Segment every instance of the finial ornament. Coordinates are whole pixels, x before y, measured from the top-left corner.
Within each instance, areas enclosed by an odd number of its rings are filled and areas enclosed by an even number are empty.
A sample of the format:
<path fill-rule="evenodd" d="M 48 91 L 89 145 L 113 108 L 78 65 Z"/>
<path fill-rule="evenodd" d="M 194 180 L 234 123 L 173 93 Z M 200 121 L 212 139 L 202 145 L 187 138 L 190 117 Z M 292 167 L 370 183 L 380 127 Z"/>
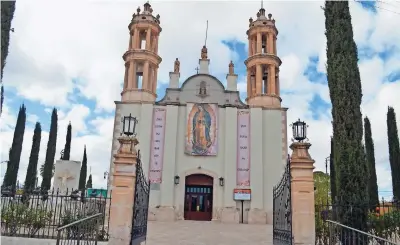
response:
<path fill-rule="evenodd" d="M 137 9 L 137 14 L 139 15 L 141 10 L 139 6 Z"/>
<path fill-rule="evenodd" d="M 234 75 L 234 65 L 232 61 L 230 61 L 229 66 L 229 75 Z"/>
<path fill-rule="evenodd" d="M 180 61 L 178 59 L 177 57 L 174 63 L 174 73 L 179 73 L 180 71 Z"/>
<path fill-rule="evenodd" d="M 272 14 L 270 12 L 268 15 L 269 20 L 271 20 L 272 16 Z"/>
<path fill-rule="evenodd" d="M 208 57 L 207 52 L 208 54 L 208 51 L 205 45 L 204 45 L 202 49 L 201 50 L 201 59 L 207 59 Z"/>

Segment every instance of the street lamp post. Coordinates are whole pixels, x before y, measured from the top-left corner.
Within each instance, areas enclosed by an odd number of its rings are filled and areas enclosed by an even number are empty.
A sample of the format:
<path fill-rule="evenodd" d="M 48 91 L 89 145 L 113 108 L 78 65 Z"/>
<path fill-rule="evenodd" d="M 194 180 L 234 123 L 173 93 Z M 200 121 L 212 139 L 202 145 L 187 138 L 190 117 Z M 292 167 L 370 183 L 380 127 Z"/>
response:
<path fill-rule="evenodd" d="M 328 166 L 328 161 L 330 161 L 330 156 L 329 156 L 325 158 L 325 172 L 327 177 L 329 177 L 328 174 L 328 170 L 327 172 Z M 329 182 L 327 193 L 326 202 L 327 206 L 329 206 L 329 194 L 330 188 L 331 182 L 330 184 L 330 179 L 328 180 Z"/>

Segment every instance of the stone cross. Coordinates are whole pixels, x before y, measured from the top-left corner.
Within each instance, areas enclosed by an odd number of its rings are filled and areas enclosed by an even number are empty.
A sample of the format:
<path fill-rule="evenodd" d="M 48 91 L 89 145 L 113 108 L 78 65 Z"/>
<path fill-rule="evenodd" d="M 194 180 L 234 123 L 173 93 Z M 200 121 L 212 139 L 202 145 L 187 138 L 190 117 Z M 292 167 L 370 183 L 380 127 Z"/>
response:
<path fill-rule="evenodd" d="M 66 187 L 66 183 L 69 179 L 73 179 L 73 178 L 69 172 L 64 172 L 57 176 L 58 179 L 61 179 L 61 187 L 64 188 Z"/>

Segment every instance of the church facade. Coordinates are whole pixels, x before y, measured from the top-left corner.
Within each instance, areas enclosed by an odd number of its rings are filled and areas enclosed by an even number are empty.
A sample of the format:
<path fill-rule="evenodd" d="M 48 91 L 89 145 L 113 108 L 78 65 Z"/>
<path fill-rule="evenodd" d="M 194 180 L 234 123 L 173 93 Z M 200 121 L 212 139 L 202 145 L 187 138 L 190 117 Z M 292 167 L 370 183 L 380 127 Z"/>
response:
<path fill-rule="evenodd" d="M 112 155 L 116 153 L 119 145 L 117 140 L 122 130 L 121 118 L 130 114 L 138 119 L 137 135 L 143 168 L 150 181 L 150 195 L 149 220 L 170 221 L 185 219 L 190 220 L 215 220 L 231 223 L 272 223 L 273 199 L 273 187 L 280 180 L 287 158 L 287 108 L 281 107 L 281 99 L 279 95 L 279 67 L 281 63 L 276 51 L 276 37 L 278 33 L 271 15 L 265 16 L 265 9 L 261 8 L 254 20 L 250 18 L 247 32 L 249 43 L 248 58 L 245 62 L 247 69 L 247 101 L 242 101 L 237 90 L 237 76 L 234 71 L 234 63 L 227 64 L 226 86 L 209 72 L 208 50 L 205 45 L 201 50 L 198 73 L 184 79 L 180 79 L 180 61 L 176 59 L 170 77 L 169 85 L 163 98 L 156 100 L 157 72 L 162 59 L 158 54 L 158 41 L 161 31 L 159 15 L 154 16 L 152 6 L 147 2 L 142 11 L 139 7 L 129 26 L 130 36 L 128 51 L 123 55 L 126 70 L 121 100 L 116 102 L 116 108 L 112 149 Z M 113 157 L 111 157 L 110 174 L 113 170 Z"/>

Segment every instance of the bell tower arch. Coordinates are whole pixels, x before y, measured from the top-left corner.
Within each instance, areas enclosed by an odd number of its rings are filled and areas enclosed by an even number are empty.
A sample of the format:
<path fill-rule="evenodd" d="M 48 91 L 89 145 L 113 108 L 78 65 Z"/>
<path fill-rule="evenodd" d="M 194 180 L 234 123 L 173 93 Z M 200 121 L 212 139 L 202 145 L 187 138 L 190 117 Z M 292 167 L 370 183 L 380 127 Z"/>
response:
<path fill-rule="evenodd" d="M 154 102 L 157 96 L 156 92 L 157 84 L 157 77 L 159 65 L 162 60 L 158 53 L 158 48 L 159 36 L 162 29 L 160 26 L 160 16 L 158 15 L 154 16 L 152 6 L 148 2 L 144 4 L 143 12 L 138 6 L 137 13 L 133 14 L 131 22 L 128 27 L 130 34 L 128 49 L 123 56 L 125 63 L 125 71 L 124 82 L 121 101 L 126 102 Z"/>
<path fill-rule="evenodd" d="M 262 6 L 257 15 L 257 19 L 249 18 L 249 28 L 246 34 L 247 34 L 249 43 L 248 56 L 247 60 L 244 61 L 247 68 L 247 95 L 246 102 L 251 106 L 271 108 L 280 108 L 281 104 L 279 80 L 279 66 L 281 65 L 281 61 L 277 54 L 276 42 L 278 31 L 275 25 L 275 21 L 272 17 L 272 14 L 268 14 L 268 17 L 265 16 L 265 10 Z"/>

